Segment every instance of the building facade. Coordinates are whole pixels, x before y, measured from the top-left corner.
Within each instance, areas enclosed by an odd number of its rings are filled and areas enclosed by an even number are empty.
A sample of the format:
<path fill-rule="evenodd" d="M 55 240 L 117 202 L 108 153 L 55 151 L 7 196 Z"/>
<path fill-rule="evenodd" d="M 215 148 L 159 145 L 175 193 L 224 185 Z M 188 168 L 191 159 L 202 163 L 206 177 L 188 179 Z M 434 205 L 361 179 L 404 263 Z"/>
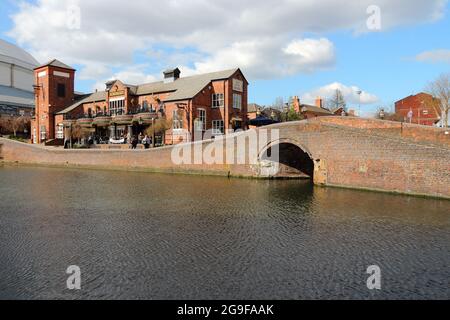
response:
<path fill-rule="evenodd" d="M 51 140 L 70 140 L 73 128 L 80 128 L 96 138 L 96 141 L 117 143 L 128 141 L 133 137 L 145 132 L 151 126 L 164 122 L 162 138 L 164 144 L 174 144 L 209 137 L 204 134 L 211 130 L 213 136 L 224 134 L 229 130 L 247 129 L 247 117 L 248 83 L 240 69 L 234 69 L 187 77 L 182 77 L 179 68 L 165 71 L 163 81 L 139 85 L 130 85 L 117 80 L 107 82 L 105 90 L 84 95 L 76 94 L 74 90 L 75 70 L 59 61 L 54 60 L 35 69 L 35 83 L 36 115 L 32 123 L 33 142 L 40 143 Z"/>
<path fill-rule="evenodd" d="M 33 70 L 39 63 L 28 53 L 22 49 L 10 43 L 0 39 L 0 115 L 12 117 L 24 115 L 29 115 L 34 111 L 33 76 Z"/>
<path fill-rule="evenodd" d="M 405 122 L 410 122 L 416 124 L 432 126 L 436 125 L 441 119 L 440 114 L 440 110 L 437 106 L 438 101 L 429 94 L 423 92 L 418 94 L 409 96 L 396 102 L 395 107 L 396 113 L 402 117 Z"/>

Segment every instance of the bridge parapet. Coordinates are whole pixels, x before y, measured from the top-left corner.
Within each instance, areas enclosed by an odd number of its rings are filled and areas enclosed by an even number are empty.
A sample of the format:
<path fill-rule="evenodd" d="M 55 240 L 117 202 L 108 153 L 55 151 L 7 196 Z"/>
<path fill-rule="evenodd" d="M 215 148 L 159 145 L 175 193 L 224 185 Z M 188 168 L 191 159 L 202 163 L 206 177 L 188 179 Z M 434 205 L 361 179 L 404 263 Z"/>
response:
<path fill-rule="evenodd" d="M 363 130 L 369 133 L 377 134 L 392 137 L 405 138 L 420 143 L 428 143 L 450 147 L 450 129 L 439 128 L 414 124 L 372 119 L 367 119 L 351 117 L 319 117 L 310 121 L 315 122 L 359 129 Z"/>
<path fill-rule="evenodd" d="M 287 174 L 295 173 L 299 171 L 288 169 L 303 169 L 309 176 L 313 175 L 314 182 L 319 185 L 366 189 L 408 194 L 432 196 L 450 199 L 450 150 L 444 130 L 383 121 L 335 117 L 307 120 L 273 125 L 263 128 L 269 130 L 275 129 L 279 131 L 276 139 L 271 139 L 254 153 L 246 153 L 245 158 L 257 160 L 255 165 L 248 163 L 218 163 L 208 164 L 204 163 L 176 164 L 173 160 L 174 146 L 147 150 L 70 150 L 51 148 L 21 143 L 0 138 L 0 142 L 3 146 L 0 153 L 5 163 L 20 163 L 64 167 L 97 168 L 101 169 L 191 173 L 231 176 L 260 177 L 272 174 L 264 155 L 270 146 L 282 145 L 280 159 L 281 168 Z M 227 156 L 229 152 L 238 155 L 237 148 L 244 133 L 227 136 L 225 146 L 217 149 Z M 201 153 L 215 142 L 211 140 L 188 145 L 192 149 L 199 145 Z"/>

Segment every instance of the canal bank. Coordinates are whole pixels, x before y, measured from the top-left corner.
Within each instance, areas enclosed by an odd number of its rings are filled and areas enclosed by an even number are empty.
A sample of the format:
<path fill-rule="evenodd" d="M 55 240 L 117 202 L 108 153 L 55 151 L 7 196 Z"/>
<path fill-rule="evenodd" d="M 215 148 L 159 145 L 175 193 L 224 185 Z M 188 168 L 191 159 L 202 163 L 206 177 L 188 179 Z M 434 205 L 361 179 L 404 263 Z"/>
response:
<path fill-rule="evenodd" d="M 261 129 L 227 136 L 222 144 L 216 140 L 207 140 L 185 145 L 171 146 L 148 150 L 65 150 L 25 144 L 0 138 L 0 158 L 5 163 L 62 167 L 191 174 L 216 175 L 231 177 L 262 178 L 285 177 L 311 177 L 315 185 L 339 187 L 443 198 L 450 199 L 450 150 L 444 130 L 429 129 L 420 127 L 415 129 L 419 134 L 412 135 L 412 129 L 405 130 L 390 122 L 359 119 L 318 118 L 313 120 L 279 124 L 267 127 L 271 137 L 264 142 L 256 141 L 257 148 L 252 149 L 246 139 L 254 135 L 257 139 L 261 139 Z M 179 152 L 178 148 L 188 148 L 190 155 L 188 161 L 177 159 Z M 204 162 L 205 154 L 222 154 L 222 161 Z M 273 148 L 277 148 L 279 156 L 276 162 L 268 156 Z M 199 148 L 200 162 L 195 161 L 197 146 Z M 232 155 L 232 162 L 223 161 Z M 278 166 L 280 170 L 274 173 L 272 169 Z M 339 125 L 335 121 L 345 121 Z M 398 136 L 407 132 L 408 136 Z M 277 137 L 272 139 L 273 131 Z"/>

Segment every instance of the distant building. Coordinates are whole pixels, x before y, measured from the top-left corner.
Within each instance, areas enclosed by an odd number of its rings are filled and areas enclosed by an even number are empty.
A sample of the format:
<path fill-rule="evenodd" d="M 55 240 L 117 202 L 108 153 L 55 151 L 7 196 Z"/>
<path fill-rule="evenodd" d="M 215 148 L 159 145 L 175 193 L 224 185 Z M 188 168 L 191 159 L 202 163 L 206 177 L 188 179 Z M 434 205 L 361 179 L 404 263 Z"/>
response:
<path fill-rule="evenodd" d="M 32 136 L 34 143 L 41 143 L 50 140 L 69 140 L 73 126 L 81 127 L 100 141 L 120 141 L 124 139 L 130 141 L 132 136 L 136 136 L 143 132 L 159 119 L 163 120 L 170 124 L 170 129 L 166 130 L 161 138 L 165 144 L 175 144 L 192 139 L 194 134 L 204 138 L 205 130 L 211 130 L 213 135 L 222 135 L 230 129 L 246 129 L 247 119 L 247 92 L 248 82 L 239 68 L 187 77 L 180 77 L 180 72 L 178 68 L 165 71 L 163 81 L 137 85 L 126 84 L 119 80 L 107 81 L 105 90 L 83 95 L 76 94 L 74 90 L 75 69 L 57 60 L 53 60 L 35 69 L 35 78 L 36 116 L 32 122 Z"/>
<path fill-rule="evenodd" d="M 309 119 L 318 117 L 327 116 L 334 116 L 335 114 L 331 111 L 328 109 L 324 107 L 324 102 L 322 98 L 318 97 L 316 100 L 315 105 L 301 104 L 298 96 L 294 96 L 296 97 L 293 97 L 293 106 L 296 112 L 302 115 L 305 119 Z"/>
<path fill-rule="evenodd" d="M 404 122 L 410 122 L 416 124 L 432 126 L 437 124 L 441 120 L 440 113 L 440 109 L 436 106 L 437 102 L 435 98 L 429 94 L 423 92 L 418 94 L 409 96 L 396 102 L 395 107 L 396 113 L 403 117 Z"/>
<path fill-rule="evenodd" d="M 39 63 L 28 53 L 22 49 L 10 43 L 0 39 L 0 115 L 12 116 L 25 115 L 29 115 L 33 112 L 35 103 L 34 99 L 33 86 L 34 83 L 33 70 Z"/>

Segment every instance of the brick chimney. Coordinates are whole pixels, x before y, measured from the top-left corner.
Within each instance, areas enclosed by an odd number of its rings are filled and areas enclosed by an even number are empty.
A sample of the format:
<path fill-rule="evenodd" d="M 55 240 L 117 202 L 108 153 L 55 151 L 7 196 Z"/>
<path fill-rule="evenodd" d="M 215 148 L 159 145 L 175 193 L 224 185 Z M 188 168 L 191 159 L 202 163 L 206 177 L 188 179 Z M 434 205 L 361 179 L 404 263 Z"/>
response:
<path fill-rule="evenodd" d="M 323 99 L 321 97 L 317 97 L 316 100 L 315 105 L 320 108 L 323 108 Z"/>
<path fill-rule="evenodd" d="M 300 101 L 299 97 L 298 96 L 294 96 L 293 99 L 293 105 L 295 112 L 299 113 L 301 112 Z"/>

